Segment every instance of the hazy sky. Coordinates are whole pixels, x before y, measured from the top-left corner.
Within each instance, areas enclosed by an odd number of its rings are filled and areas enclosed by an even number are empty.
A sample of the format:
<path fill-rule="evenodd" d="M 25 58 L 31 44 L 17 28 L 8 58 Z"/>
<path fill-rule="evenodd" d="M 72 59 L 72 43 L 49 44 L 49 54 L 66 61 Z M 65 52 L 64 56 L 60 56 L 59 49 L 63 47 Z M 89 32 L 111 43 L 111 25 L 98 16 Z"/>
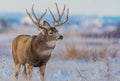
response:
<path fill-rule="evenodd" d="M 65 3 L 68 8 L 69 6 L 70 12 L 70 14 L 89 14 L 104 15 L 119 15 L 120 17 L 120 0 L 0 0 L 0 13 L 9 12 L 18 12 L 25 13 L 25 11 L 26 7 L 29 11 L 31 7 L 34 3 L 35 7 L 35 11 L 38 12 L 44 12 L 46 8 L 50 7 L 52 11 L 55 11 L 55 4 L 53 3 L 57 2 L 61 10 L 63 6 Z"/>

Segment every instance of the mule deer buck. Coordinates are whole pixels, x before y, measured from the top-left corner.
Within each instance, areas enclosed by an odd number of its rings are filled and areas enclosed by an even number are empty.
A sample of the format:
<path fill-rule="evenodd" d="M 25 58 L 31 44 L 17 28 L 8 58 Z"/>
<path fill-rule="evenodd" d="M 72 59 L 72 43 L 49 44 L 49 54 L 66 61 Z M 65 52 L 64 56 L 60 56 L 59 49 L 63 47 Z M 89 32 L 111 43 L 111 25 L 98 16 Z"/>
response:
<path fill-rule="evenodd" d="M 12 46 L 12 51 L 15 67 L 15 76 L 16 80 L 18 80 L 19 70 L 22 65 L 24 68 L 24 69 L 23 73 L 27 76 L 27 80 L 30 81 L 31 81 L 32 74 L 33 68 L 34 67 L 39 67 L 41 81 L 44 81 L 44 76 L 45 68 L 47 63 L 50 58 L 52 52 L 56 45 L 56 42 L 59 40 L 63 39 L 63 36 L 59 34 L 56 28 L 57 27 L 62 25 L 66 23 L 68 20 L 69 9 L 65 9 L 66 8 L 64 4 L 64 7 L 62 12 L 60 15 L 60 12 L 58 8 L 57 3 L 55 3 L 58 15 L 58 19 L 55 18 L 53 14 L 49 8 L 48 9 L 54 21 L 54 23 L 52 27 L 47 21 L 43 21 L 43 24 L 41 24 L 41 21 L 47 12 L 47 10 L 42 14 L 40 18 L 37 17 L 34 11 L 34 4 L 32 7 L 32 15 L 26 10 L 27 15 L 28 15 L 32 22 L 36 25 L 38 29 L 42 29 L 41 30 L 39 34 L 34 36 L 26 35 L 20 35 L 16 37 L 13 41 Z M 62 18 L 64 14 L 65 10 L 66 10 L 67 13 L 65 18 L 62 23 L 61 21 L 60 23 L 60 21 Z"/>

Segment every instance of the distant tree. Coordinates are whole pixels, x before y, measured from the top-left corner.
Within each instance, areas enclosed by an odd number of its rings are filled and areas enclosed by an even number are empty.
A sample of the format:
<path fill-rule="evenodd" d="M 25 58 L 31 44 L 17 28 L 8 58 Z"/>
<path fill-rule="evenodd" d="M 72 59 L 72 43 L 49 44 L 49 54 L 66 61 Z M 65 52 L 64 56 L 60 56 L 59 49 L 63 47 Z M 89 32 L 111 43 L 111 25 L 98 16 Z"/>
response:
<path fill-rule="evenodd" d="M 120 21 L 117 26 L 117 31 L 120 31 Z"/>
<path fill-rule="evenodd" d="M 10 20 L 8 19 L 0 19 L 0 25 L 3 29 L 4 28 L 12 26 L 10 24 Z"/>

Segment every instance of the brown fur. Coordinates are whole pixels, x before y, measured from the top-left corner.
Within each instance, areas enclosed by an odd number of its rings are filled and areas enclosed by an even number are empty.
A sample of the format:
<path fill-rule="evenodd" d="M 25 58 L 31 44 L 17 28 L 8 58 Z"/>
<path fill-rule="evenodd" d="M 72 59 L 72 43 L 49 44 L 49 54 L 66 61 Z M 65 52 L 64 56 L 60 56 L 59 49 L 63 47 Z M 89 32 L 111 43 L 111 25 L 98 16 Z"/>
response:
<path fill-rule="evenodd" d="M 41 34 L 34 36 L 24 35 L 20 35 L 16 37 L 13 41 L 12 46 L 12 52 L 15 65 L 15 75 L 16 79 L 18 78 L 19 70 L 19 69 L 22 64 L 25 68 L 24 72 L 27 76 L 29 80 L 30 81 L 31 76 L 33 67 L 38 67 L 40 68 L 40 72 L 42 81 L 43 81 L 44 73 L 46 64 L 50 58 L 51 54 L 51 53 L 55 47 L 55 44 L 58 39 L 60 39 L 59 37 L 61 36 L 55 28 L 52 28 L 48 27 L 47 31 L 45 30 L 41 30 L 43 31 L 39 33 Z M 53 46 L 49 45 L 48 46 L 48 42 L 51 42 L 54 41 L 56 42 L 52 44 L 54 44 Z M 48 32 L 53 32 L 52 36 L 51 33 L 49 36 Z M 47 24 L 46 26 L 48 26 Z M 55 36 L 54 34 L 55 32 Z M 57 32 L 57 36 L 56 34 Z"/>
<path fill-rule="evenodd" d="M 55 27 L 65 24 L 68 20 L 69 7 L 67 10 L 67 14 L 64 20 L 62 21 L 64 22 L 60 22 L 60 20 L 61 20 L 65 10 L 65 6 L 64 5 L 63 12 L 61 13 L 59 13 L 59 9 L 58 8 L 57 3 L 55 3 L 58 14 L 58 19 L 54 19 L 56 18 L 53 16 L 53 14 L 49 8 L 49 10 L 52 17 L 54 21 L 54 25 L 53 26 L 49 26 L 51 25 L 46 21 L 43 22 L 43 26 L 42 24 L 40 24 L 41 19 L 43 18 L 47 11 L 42 14 L 40 18 L 37 18 L 37 17 L 34 12 L 34 6 L 32 7 L 32 11 L 33 17 L 31 15 L 26 9 L 26 11 L 28 15 L 31 20 L 38 28 L 38 29 L 41 28 L 41 31 L 39 35 L 34 36 L 24 35 L 20 35 L 16 37 L 13 41 L 12 46 L 12 52 L 15 65 L 15 75 L 16 79 L 18 78 L 19 70 L 21 65 L 25 66 L 24 67 L 24 72 L 26 76 L 27 74 L 28 81 L 32 80 L 31 79 L 33 67 L 39 67 L 41 78 L 42 81 L 44 80 L 44 76 L 45 68 L 47 63 L 50 58 L 52 52 L 55 47 L 56 43 L 59 39 L 63 39 L 63 36 L 59 34 Z M 34 19 L 32 18 L 34 17 Z"/>
<path fill-rule="evenodd" d="M 34 63 L 38 61 L 40 59 L 44 60 L 42 61 L 44 62 L 46 61 L 44 61 L 46 57 L 47 57 L 47 58 L 51 56 L 46 56 L 43 55 L 41 56 L 42 51 L 49 50 L 49 49 L 53 49 L 55 47 L 48 47 L 46 44 L 46 43 L 45 39 L 41 36 L 32 36 L 32 37 L 25 35 L 21 35 L 17 37 L 13 40 L 12 49 L 13 47 L 13 56 L 15 63 L 15 64 L 19 63 L 23 65 L 27 64 L 26 63 L 34 65 Z M 39 65 L 38 67 L 40 67 Z"/>

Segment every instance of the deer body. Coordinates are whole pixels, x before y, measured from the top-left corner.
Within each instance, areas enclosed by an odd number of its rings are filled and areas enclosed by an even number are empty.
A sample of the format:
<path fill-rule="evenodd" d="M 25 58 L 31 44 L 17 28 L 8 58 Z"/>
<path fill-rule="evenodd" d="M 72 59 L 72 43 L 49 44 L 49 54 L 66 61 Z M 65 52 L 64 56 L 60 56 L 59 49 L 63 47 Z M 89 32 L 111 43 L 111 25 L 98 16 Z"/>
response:
<path fill-rule="evenodd" d="M 37 18 L 34 12 L 33 7 L 32 8 L 32 12 L 33 16 L 35 19 L 35 21 L 32 17 L 30 13 L 26 10 L 27 13 L 30 18 L 35 25 L 37 25 L 38 28 L 41 28 L 41 30 L 39 34 L 34 36 L 26 35 L 20 35 L 15 38 L 12 43 L 12 50 L 13 58 L 15 66 L 15 77 L 17 81 L 18 78 L 19 70 L 22 64 L 23 68 L 24 66 L 24 70 L 23 72 L 25 76 L 27 76 L 28 81 L 31 81 L 32 71 L 33 71 L 33 67 L 39 67 L 39 69 L 41 77 L 40 76 L 41 80 L 42 81 L 44 81 L 44 76 L 45 68 L 47 63 L 50 58 L 52 52 L 56 45 L 56 42 L 59 40 L 63 39 L 63 36 L 59 34 L 56 28 L 54 27 L 59 26 L 66 23 L 68 19 L 68 12 L 67 10 L 67 15 L 64 22 L 60 23 L 59 22 L 62 16 L 63 16 L 63 11 L 61 15 L 58 10 L 57 3 L 56 5 L 59 16 L 59 19 L 57 20 L 56 21 L 51 11 L 50 10 L 49 8 L 49 10 L 53 18 L 55 22 L 53 23 L 56 25 L 52 26 L 46 21 L 43 22 L 43 25 L 40 24 L 40 22 L 43 17 L 46 13 L 46 12 L 39 18 Z M 64 8 L 65 10 L 65 7 Z M 56 23 L 58 24 L 55 24 Z"/>
<path fill-rule="evenodd" d="M 62 35 L 58 35 L 58 39 L 51 40 L 48 35 L 48 38 L 47 39 L 41 32 L 40 34 L 36 36 L 23 35 L 17 36 L 13 41 L 12 46 L 12 50 L 15 66 L 15 75 L 16 79 L 18 76 L 19 68 L 22 64 L 25 68 L 26 69 L 27 67 L 27 70 L 31 71 L 30 73 L 27 73 L 25 69 L 25 73 L 24 71 L 25 75 L 30 75 L 30 76 L 28 76 L 30 79 L 31 75 L 32 70 L 33 69 L 29 69 L 29 67 L 34 68 L 32 67 L 37 67 L 41 68 L 39 67 L 43 66 L 45 67 L 47 62 L 48 62 L 49 59 L 57 41 L 59 39 L 61 39 L 60 36 Z M 44 72 L 45 68 L 41 70 L 40 71 L 40 72 Z M 42 78 L 42 81 L 44 80 Z M 43 75 L 42 77 L 43 78 Z"/>
<path fill-rule="evenodd" d="M 17 37 L 16 37 L 13 42 L 13 47 L 12 45 L 13 51 L 16 53 L 13 53 L 13 56 L 16 56 L 14 57 L 15 63 L 19 63 L 23 65 L 27 64 L 25 63 L 32 64 L 34 66 L 36 66 L 36 64 L 39 60 L 39 59 L 43 60 L 39 62 L 42 63 L 43 63 L 47 60 L 45 59 L 49 59 L 50 56 L 52 51 L 53 51 L 53 50 L 55 46 L 50 47 L 47 43 L 47 41 L 45 41 L 45 39 L 40 36 L 31 36 L 33 37 L 25 35 L 21 35 Z M 40 67 L 39 65 L 38 67 Z"/>

